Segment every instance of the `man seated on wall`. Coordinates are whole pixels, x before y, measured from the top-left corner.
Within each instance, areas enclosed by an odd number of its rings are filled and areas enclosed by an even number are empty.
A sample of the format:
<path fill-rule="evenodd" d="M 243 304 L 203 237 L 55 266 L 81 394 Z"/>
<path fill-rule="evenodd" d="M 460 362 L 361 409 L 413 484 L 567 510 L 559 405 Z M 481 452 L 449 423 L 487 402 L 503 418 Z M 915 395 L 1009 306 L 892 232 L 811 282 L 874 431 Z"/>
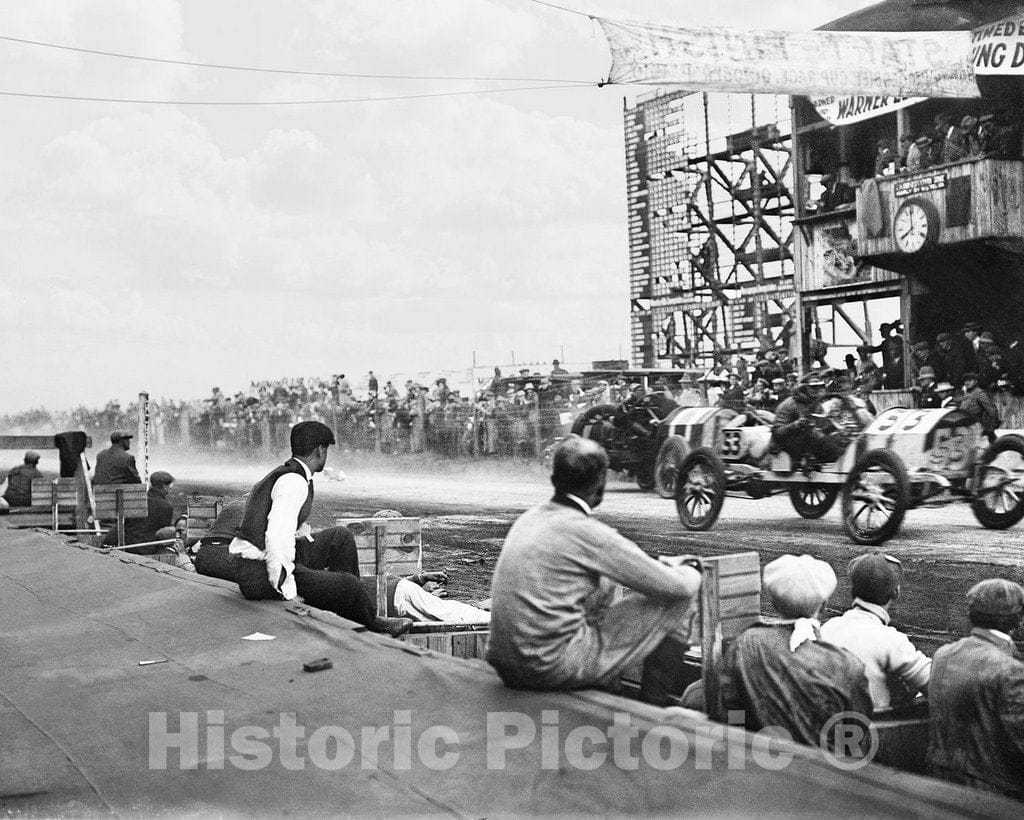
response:
<path fill-rule="evenodd" d="M 37 467 L 41 456 L 33 451 L 27 451 L 24 456 L 23 463 L 11 469 L 6 477 L 7 487 L 0 499 L 0 509 L 8 507 L 14 508 L 31 506 L 31 485 L 33 480 L 44 476 Z"/>
<path fill-rule="evenodd" d="M 416 621 L 479 624 L 486 624 L 490 619 L 490 612 L 462 602 L 443 599 L 434 589 L 448 581 L 447 572 L 421 571 L 407 578 L 387 575 L 388 617 L 410 618 Z M 241 498 L 226 502 L 216 520 L 194 549 L 194 562 L 197 573 L 236 582 L 237 558 L 230 553 L 229 546 L 244 514 L 248 494 Z M 367 594 L 374 600 L 376 593 L 375 578 L 360 578 Z M 356 550 L 353 540 L 345 549 Z M 378 513 L 379 517 L 395 517 Z"/>
<path fill-rule="evenodd" d="M 554 449 L 551 479 L 555 496 L 521 515 L 508 533 L 492 578 L 492 617 L 488 660 L 508 687 L 520 689 L 565 690 L 594 687 L 616 690 L 623 667 L 642 659 L 641 700 L 658 705 L 675 704 L 685 685 L 683 655 L 687 645 L 703 575 L 699 561 L 689 556 L 656 561 L 609 526 L 594 519 L 591 512 L 602 502 L 608 466 L 608 456 L 599 443 L 572 435 Z M 616 583 L 628 587 L 632 593 L 617 601 Z"/>
<path fill-rule="evenodd" d="M 148 515 L 144 518 L 126 518 L 124 525 L 125 545 L 142 544 L 154 541 L 174 538 L 176 534 L 174 524 L 174 510 L 167 498 L 176 479 L 167 471 L 156 471 L 150 477 L 150 487 L 147 494 Z M 137 554 L 153 555 L 161 551 L 162 545 L 149 545 L 132 549 L 127 551 Z M 117 529 L 115 525 L 108 532 L 103 542 L 105 546 L 117 545 Z"/>

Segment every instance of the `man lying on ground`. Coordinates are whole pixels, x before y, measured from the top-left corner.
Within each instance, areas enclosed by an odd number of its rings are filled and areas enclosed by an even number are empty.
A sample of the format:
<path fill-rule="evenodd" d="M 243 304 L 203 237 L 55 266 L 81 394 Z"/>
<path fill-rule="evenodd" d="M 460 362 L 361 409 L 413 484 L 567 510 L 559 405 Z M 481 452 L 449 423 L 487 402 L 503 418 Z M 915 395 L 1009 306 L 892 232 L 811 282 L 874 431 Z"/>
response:
<path fill-rule="evenodd" d="M 510 688 L 565 690 L 589 687 L 616 689 L 622 669 L 634 660 L 644 659 L 641 699 L 660 705 L 674 704 L 683 688 L 683 662 L 702 578 L 699 560 L 680 556 L 673 567 L 650 558 L 638 546 L 590 515 L 602 501 L 608 466 L 608 455 L 597 442 L 572 435 L 554 449 L 552 479 L 554 498 L 524 513 L 509 530 L 492 579 L 491 634 L 487 659 Z M 634 593 L 616 602 L 615 583 L 629 587 Z"/>

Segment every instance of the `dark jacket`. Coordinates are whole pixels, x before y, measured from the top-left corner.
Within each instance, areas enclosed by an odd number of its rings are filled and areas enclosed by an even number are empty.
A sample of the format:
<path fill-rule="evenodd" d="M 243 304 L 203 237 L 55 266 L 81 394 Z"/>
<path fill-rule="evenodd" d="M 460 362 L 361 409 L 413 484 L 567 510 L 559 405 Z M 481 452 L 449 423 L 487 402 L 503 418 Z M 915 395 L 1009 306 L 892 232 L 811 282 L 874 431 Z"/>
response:
<path fill-rule="evenodd" d="M 986 432 L 993 432 L 1001 422 L 994 402 L 987 392 L 980 387 L 977 386 L 965 394 L 959 401 L 958 405 L 961 410 L 971 416 L 980 423 Z"/>
<path fill-rule="evenodd" d="M 129 518 L 124 521 L 125 545 L 144 543 L 157 540 L 157 533 L 160 529 L 172 526 L 174 519 L 174 512 L 164 493 L 155 490 L 151 487 L 147 494 L 148 515 L 144 518 L 135 519 Z M 111 529 L 104 541 L 105 544 L 116 544 L 116 527 Z M 154 546 L 146 550 L 146 554 L 153 554 L 159 551 L 159 547 Z"/>
<path fill-rule="evenodd" d="M 8 503 L 10 507 L 26 507 L 31 505 L 31 485 L 33 479 L 42 477 L 42 473 L 34 465 L 20 464 L 9 471 L 7 478 L 7 488 L 3 497 Z"/>
<path fill-rule="evenodd" d="M 142 483 L 136 466 L 135 457 L 118 445 L 112 445 L 97 454 L 93 481 L 94 485 L 120 484 L 138 484 Z"/>
<path fill-rule="evenodd" d="M 289 473 L 297 473 L 305 479 L 305 473 L 301 465 L 294 459 L 289 459 L 286 463 L 276 468 L 255 485 L 246 503 L 241 522 L 237 530 L 237 536 L 256 546 L 261 550 L 266 550 L 265 538 L 268 518 L 272 505 L 271 493 L 278 478 Z M 314 494 L 313 483 L 309 480 L 307 499 L 300 511 L 295 527 L 296 531 L 305 522 L 311 511 Z"/>
<path fill-rule="evenodd" d="M 818 747 L 822 730 L 834 716 L 844 712 L 854 712 L 870 719 L 873 708 L 863 663 L 844 649 L 823 641 L 806 641 L 793 652 L 788 648 L 793 625 L 756 623 L 735 639 L 726 651 L 720 677 L 723 714 L 727 715 L 729 710 L 742 710 L 747 730 L 756 731 L 769 727 L 780 727 L 788 731 L 795 741 Z"/>
<path fill-rule="evenodd" d="M 776 420 L 773 426 L 772 438 L 782 445 L 800 432 L 801 425 L 798 423 L 803 419 L 809 417 L 816 401 L 798 388 L 796 392 L 781 402 L 777 407 L 775 412 Z"/>
<path fill-rule="evenodd" d="M 928 763 L 934 775 L 953 781 L 1024 798 L 1024 662 L 1014 646 L 987 630 L 974 628 L 971 635 L 936 651 L 934 656 L 928 694 L 931 713 Z"/>

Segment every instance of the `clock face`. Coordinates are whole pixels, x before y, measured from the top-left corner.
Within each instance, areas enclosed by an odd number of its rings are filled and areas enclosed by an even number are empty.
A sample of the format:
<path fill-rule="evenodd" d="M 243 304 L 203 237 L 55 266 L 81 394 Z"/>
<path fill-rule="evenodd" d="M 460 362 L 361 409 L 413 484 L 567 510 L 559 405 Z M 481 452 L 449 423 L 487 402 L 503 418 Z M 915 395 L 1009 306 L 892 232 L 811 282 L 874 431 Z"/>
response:
<path fill-rule="evenodd" d="M 912 253 L 920 250 L 933 238 L 936 227 L 928 211 L 919 201 L 907 201 L 897 210 L 893 223 L 893 233 L 898 250 L 907 253 Z"/>

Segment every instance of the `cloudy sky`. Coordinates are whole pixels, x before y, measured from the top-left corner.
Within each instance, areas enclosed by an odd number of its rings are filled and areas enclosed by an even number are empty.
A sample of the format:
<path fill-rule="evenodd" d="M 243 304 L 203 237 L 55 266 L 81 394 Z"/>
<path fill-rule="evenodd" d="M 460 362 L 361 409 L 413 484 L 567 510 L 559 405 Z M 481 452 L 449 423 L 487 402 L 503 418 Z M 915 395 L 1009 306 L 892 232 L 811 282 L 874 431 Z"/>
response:
<path fill-rule="evenodd" d="M 202 397 L 215 384 L 232 393 L 253 379 L 295 375 L 425 373 L 480 364 L 548 361 L 557 354 L 574 363 L 629 354 L 622 106 L 638 89 L 581 87 L 336 104 L 213 107 L 68 101 L 4 96 L 0 149 L 0 350 L 4 351 L 0 413 L 43 405 L 52 409 L 130 398 L 145 388 L 155 397 Z M 326 72 L 597 81 L 610 64 L 603 35 L 590 20 L 522 0 L 20 0 L 0 0 L 0 35 L 90 49 L 190 61 Z M 98 56 L 0 40 L 1 91 L 108 98 L 244 101 L 347 99 L 545 85 L 551 83 L 317 78 L 204 69 Z M 855 0 L 566 2 L 562 4 L 611 18 L 745 27 L 807 29 L 870 3 Z"/>

